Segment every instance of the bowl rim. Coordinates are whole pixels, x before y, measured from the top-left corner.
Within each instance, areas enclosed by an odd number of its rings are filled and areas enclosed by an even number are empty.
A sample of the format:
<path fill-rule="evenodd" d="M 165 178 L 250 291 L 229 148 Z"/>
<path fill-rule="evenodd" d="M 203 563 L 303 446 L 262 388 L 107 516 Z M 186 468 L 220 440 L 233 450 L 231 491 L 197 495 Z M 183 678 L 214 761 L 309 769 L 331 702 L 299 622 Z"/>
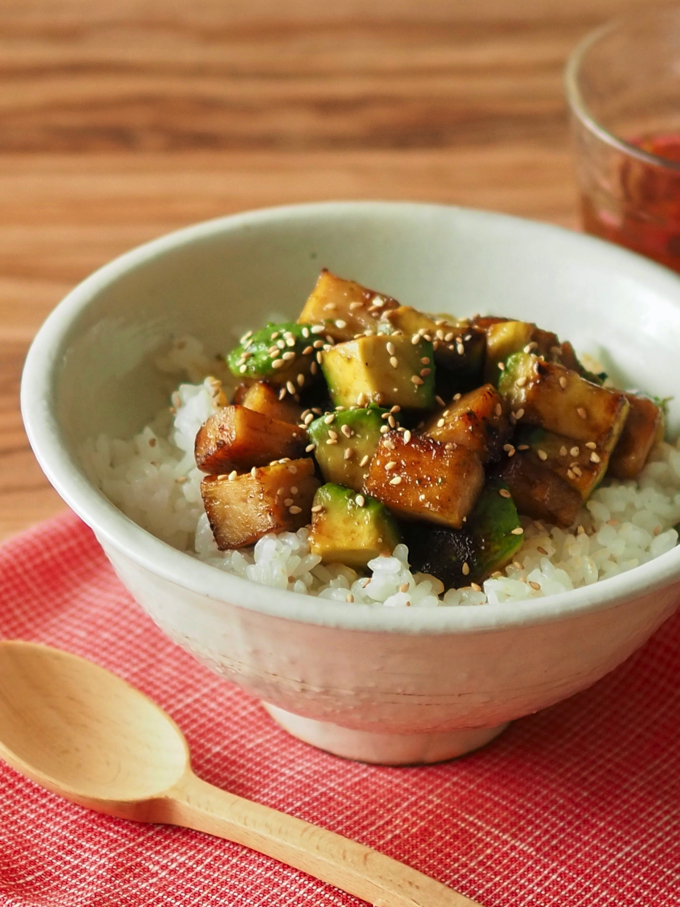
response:
<path fill-rule="evenodd" d="M 21 408 L 27 435 L 42 470 L 69 507 L 89 526 L 106 549 L 110 546 L 140 567 L 173 584 L 218 602 L 294 621 L 342 629 L 405 634 L 439 634 L 487 631 L 573 618 L 585 612 L 604 610 L 680 582 L 680 546 L 632 570 L 575 590 L 520 602 L 431 608 L 389 609 L 375 605 L 347 604 L 265 586 L 222 571 L 168 545 L 128 518 L 87 478 L 75 454 L 64 444 L 56 415 L 55 377 L 74 324 L 99 292 L 132 269 L 173 250 L 214 236 L 298 218 L 373 215 L 446 213 L 461 223 L 498 224 L 531 238 L 547 236 L 582 253 L 593 253 L 634 277 L 639 276 L 680 308 L 680 280 L 673 272 L 630 251 L 565 228 L 500 213 L 440 204 L 386 201 L 330 201 L 256 209 L 193 224 L 140 245 L 105 264 L 71 290 L 47 317 L 29 349 L 21 381 Z"/>

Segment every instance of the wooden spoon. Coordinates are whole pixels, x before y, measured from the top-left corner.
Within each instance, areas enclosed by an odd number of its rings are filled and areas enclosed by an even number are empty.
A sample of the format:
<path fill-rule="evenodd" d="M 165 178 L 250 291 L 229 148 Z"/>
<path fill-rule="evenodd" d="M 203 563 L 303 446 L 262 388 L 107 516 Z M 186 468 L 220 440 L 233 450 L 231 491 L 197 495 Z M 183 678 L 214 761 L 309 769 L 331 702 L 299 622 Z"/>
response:
<path fill-rule="evenodd" d="M 0 641 L 0 758 L 45 788 L 76 803 L 102 813 L 139 821 L 164 823 L 187 827 L 230 840 L 277 859 L 379 907 L 476 907 L 480 905 L 436 881 L 388 857 L 334 833 L 211 786 L 193 774 L 186 739 L 170 717 L 142 693 L 112 673 L 80 657 L 42 645 L 19 641 Z"/>

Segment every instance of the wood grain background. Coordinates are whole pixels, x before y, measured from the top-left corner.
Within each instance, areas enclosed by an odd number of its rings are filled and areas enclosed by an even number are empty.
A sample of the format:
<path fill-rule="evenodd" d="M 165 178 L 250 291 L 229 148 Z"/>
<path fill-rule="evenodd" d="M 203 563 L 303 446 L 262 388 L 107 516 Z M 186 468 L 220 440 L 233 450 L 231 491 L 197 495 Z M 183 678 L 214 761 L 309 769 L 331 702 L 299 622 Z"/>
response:
<path fill-rule="evenodd" d="M 331 4 L 316 0 L 162 0 L 0 0 L 0 539 L 12 534 L 63 508 L 34 461 L 23 432 L 18 405 L 19 376 L 28 345 L 45 316 L 71 287 L 104 262 L 134 245 L 191 222 L 248 208 L 311 200 L 361 198 L 428 200 L 483 207 L 576 227 L 575 201 L 562 82 L 563 63 L 576 42 L 591 29 L 621 12 L 671 4 L 633 0 L 336 0 Z"/>

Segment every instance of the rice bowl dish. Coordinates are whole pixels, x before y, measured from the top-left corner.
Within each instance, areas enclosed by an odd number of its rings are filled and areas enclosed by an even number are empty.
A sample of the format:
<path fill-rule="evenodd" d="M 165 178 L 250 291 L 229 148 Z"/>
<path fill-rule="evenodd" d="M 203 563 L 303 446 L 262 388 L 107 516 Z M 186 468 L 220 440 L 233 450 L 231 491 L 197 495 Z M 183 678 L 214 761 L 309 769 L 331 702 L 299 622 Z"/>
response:
<path fill-rule="evenodd" d="M 408 546 L 400 542 L 388 555 L 368 561 L 369 576 L 342 564 L 326 564 L 311 550 L 306 526 L 294 532 L 268 533 L 253 546 L 223 552 L 218 549 L 205 512 L 201 495 L 202 472 L 196 467 L 195 440 L 200 427 L 219 408 L 218 395 L 223 382 L 228 391 L 230 379 L 225 369 L 218 370 L 222 381 L 215 380 L 215 362 L 206 355 L 198 339 L 183 336 L 154 359 L 157 369 L 191 380 L 180 381 L 168 406 L 132 440 L 113 439 L 101 433 L 83 446 L 83 459 L 93 480 L 116 505 L 142 527 L 174 547 L 218 569 L 267 586 L 345 603 L 392 607 L 434 608 L 448 606 L 510 603 L 562 593 L 625 572 L 672 549 L 679 542 L 676 526 L 680 521 L 680 448 L 664 441 L 656 443 L 637 481 L 608 480 L 585 501 L 572 528 L 567 529 L 522 517 L 523 545 L 508 565 L 480 584 L 447 589 L 437 577 L 410 570 Z"/>

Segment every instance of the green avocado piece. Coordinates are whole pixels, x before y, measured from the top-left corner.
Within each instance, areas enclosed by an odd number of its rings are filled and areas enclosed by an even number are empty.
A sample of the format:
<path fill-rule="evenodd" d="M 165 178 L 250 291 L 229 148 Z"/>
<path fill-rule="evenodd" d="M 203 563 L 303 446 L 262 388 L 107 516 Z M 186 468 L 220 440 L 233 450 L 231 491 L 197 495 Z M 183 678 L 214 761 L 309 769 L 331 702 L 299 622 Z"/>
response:
<path fill-rule="evenodd" d="M 312 509 L 313 517 L 309 540 L 311 552 L 320 555 L 324 563 L 343 563 L 357 570 L 365 569 L 370 560 L 382 554 L 390 554 L 401 540 L 397 524 L 387 508 L 375 499 L 366 495 L 359 495 L 351 489 L 335 483 L 328 483 L 318 489 L 315 495 Z"/>
<path fill-rule="evenodd" d="M 510 561 L 523 542 L 523 534 L 513 531 L 521 528 L 516 508 L 505 482 L 489 478 L 464 528 L 459 530 L 421 525 L 412 529 L 412 536 L 409 540 L 412 569 L 433 575 L 442 581 L 447 588 L 457 588 L 475 583 L 480 584 L 494 572 Z"/>
<path fill-rule="evenodd" d="M 334 346 L 323 353 L 322 368 L 334 404 L 348 407 L 353 405 L 366 406 L 371 403 L 389 407 L 396 405 L 408 410 L 427 410 L 435 406 L 435 372 L 432 342 L 422 340 L 412 343 L 412 338 L 399 335 L 376 334 L 360 337 Z"/>
<path fill-rule="evenodd" d="M 346 486 L 358 492 L 362 488 L 369 466 L 370 460 L 375 452 L 382 435 L 381 429 L 387 430 L 388 426 L 387 419 L 390 414 L 388 410 L 372 406 L 327 414 L 313 421 L 308 427 L 309 440 L 316 445 L 314 455 L 325 481 Z"/>
<path fill-rule="evenodd" d="M 253 333 L 249 332 L 241 338 L 241 343 L 227 355 L 226 359 L 230 372 L 246 384 L 261 380 L 265 380 L 274 386 L 281 387 L 292 381 L 297 388 L 301 388 L 309 378 L 317 373 L 316 352 L 312 345 L 317 339 L 318 327 L 292 322 L 276 324 L 270 322 L 262 329 Z"/>

